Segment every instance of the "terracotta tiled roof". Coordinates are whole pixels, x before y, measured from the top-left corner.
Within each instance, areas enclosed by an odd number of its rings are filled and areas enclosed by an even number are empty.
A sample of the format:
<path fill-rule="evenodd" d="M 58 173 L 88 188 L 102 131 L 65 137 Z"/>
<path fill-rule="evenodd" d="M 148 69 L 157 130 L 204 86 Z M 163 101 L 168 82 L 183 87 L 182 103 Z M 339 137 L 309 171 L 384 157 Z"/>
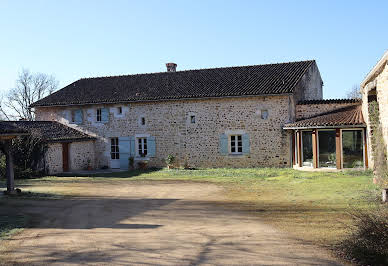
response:
<path fill-rule="evenodd" d="M 89 104 L 100 103 L 154 101 L 176 99 L 185 99 L 244 96 L 275 95 L 293 93 L 296 86 L 307 70 L 316 61 L 302 61 L 295 62 L 261 65 L 207 69 L 181 71 L 106 77 L 102 77 L 81 79 L 46 97 L 32 104 L 31 107 L 44 106 Z"/>
<path fill-rule="evenodd" d="M 301 101 L 297 103 L 300 105 L 317 104 L 331 104 L 338 103 L 336 104 L 349 103 L 358 103 L 362 101 L 359 99 L 322 99 L 320 100 L 311 100 Z"/>
<path fill-rule="evenodd" d="M 309 128 L 318 128 L 342 126 L 361 127 L 366 127 L 365 122 L 362 113 L 361 109 L 361 105 L 354 105 L 321 114 L 315 116 L 310 118 L 300 120 L 293 123 L 285 124 L 284 129 Z"/>
<path fill-rule="evenodd" d="M 0 131 L 10 128 L 16 132 L 26 132 L 32 134 L 37 134 L 42 137 L 45 141 L 50 142 L 55 142 L 78 141 L 91 140 L 95 139 L 95 138 L 82 132 L 62 124 L 57 122 L 51 121 L 2 121 L 0 124 Z"/>

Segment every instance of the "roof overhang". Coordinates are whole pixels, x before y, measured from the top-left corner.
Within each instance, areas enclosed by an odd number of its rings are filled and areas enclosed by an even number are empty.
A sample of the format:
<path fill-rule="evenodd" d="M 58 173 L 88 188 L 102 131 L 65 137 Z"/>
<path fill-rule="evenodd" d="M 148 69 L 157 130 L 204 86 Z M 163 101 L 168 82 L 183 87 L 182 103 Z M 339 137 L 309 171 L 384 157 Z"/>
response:
<path fill-rule="evenodd" d="M 278 94 L 265 94 L 251 95 L 227 96 L 215 96 L 197 97 L 193 97 L 171 98 L 167 98 L 155 99 L 151 100 L 149 99 L 145 99 L 121 101 L 116 101 L 108 102 L 104 101 L 98 102 L 73 103 L 65 104 L 36 105 L 32 104 L 28 107 L 32 108 L 51 107 L 65 107 L 69 106 L 100 105 L 122 104 L 139 103 L 157 102 L 172 101 L 178 101 L 187 100 L 185 101 L 194 100 L 198 100 L 219 99 L 240 98 L 263 97 L 286 96 L 292 96 L 294 93 L 280 93 Z"/>
<path fill-rule="evenodd" d="M 361 88 L 363 88 L 376 76 L 381 72 L 385 64 L 387 64 L 388 60 L 388 50 L 387 50 L 382 57 L 378 62 L 372 69 L 364 79 L 361 83 Z"/>

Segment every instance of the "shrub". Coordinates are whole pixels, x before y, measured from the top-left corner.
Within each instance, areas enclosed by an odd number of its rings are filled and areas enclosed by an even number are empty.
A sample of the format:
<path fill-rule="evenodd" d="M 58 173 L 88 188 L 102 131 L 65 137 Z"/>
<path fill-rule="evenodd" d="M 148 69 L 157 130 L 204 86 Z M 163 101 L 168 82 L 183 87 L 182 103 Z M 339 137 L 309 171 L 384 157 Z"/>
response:
<path fill-rule="evenodd" d="M 135 169 L 135 163 L 134 158 L 135 157 L 131 156 L 128 158 L 128 163 L 130 171 L 131 170 Z"/>
<path fill-rule="evenodd" d="M 30 178 L 36 176 L 40 176 L 44 174 L 44 167 L 43 163 L 44 156 L 47 149 L 47 145 L 43 141 L 40 136 L 34 134 L 30 135 L 16 138 L 12 140 L 12 144 L 11 148 L 13 157 L 15 178 Z M 6 160 L 5 155 L 1 152 L 0 159 L 0 175 L 5 178 L 6 172 Z"/>
<path fill-rule="evenodd" d="M 351 214 L 355 221 L 355 224 L 350 228 L 351 232 L 347 239 L 346 239 L 340 243 L 340 250 L 343 256 L 349 260 L 352 260 L 359 264 L 366 265 L 388 265 L 388 207 L 382 207 L 378 210 L 373 212 L 366 212 L 364 211 Z"/>
<path fill-rule="evenodd" d="M 173 164 L 175 161 L 175 157 L 173 155 L 169 154 L 166 158 L 165 161 L 168 166 L 174 165 Z"/>

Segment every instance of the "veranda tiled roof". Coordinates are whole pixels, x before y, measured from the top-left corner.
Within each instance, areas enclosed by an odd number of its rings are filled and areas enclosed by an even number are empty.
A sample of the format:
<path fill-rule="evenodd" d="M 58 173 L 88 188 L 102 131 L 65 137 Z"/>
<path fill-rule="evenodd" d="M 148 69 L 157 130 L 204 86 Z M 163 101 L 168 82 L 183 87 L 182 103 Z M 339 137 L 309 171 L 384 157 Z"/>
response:
<path fill-rule="evenodd" d="M 344 126 L 347 127 L 365 127 L 366 125 L 362 114 L 361 105 L 353 105 L 346 107 L 325 113 L 314 116 L 306 119 L 302 119 L 293 123 L 286 124 L 283 129 L 313 128 L 338 127 Z"/>
<path fill-rule="evenodd" d="M 95 139 L 95 138 L 82 132 L 62 124 L 58 122 L 52 121 L 2 121 L 0 124 L 0 134 L 4 130 L 9 130 L 10 129 L 15 132 L 18 132 L 32 134 L 36 134 L 41 137 L 48 142 L 57 142 L 78 141 L 91 140 Z"/>
<path fill-rule="evenodd" d="M 206 69 L 131 75 L 105 77 L 87 78 L 81 79 L 46 97 L 32 104 L 30 107 L 64 105 L 71 105 L 128 102 L 155 101 L 177 99 L 186 99 L 267 95 L 276 95 L 293 93 L 298 83 L 306 72 L 316 61 L 305 61 L 260 65 Z"/>
<path fill-rule="evenodd" d="M 27 131 L 12 124 L 8 122 L 4 121 L 0 121 L 0 135 L 17 135 L 27 133 Z"/>

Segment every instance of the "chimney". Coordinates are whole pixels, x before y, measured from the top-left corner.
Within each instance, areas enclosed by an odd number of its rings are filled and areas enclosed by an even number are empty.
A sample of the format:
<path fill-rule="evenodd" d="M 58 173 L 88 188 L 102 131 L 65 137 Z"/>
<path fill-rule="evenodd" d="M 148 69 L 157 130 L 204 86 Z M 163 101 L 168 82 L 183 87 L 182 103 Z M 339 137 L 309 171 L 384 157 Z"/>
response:
<path fill-rule="evenodd" d="M 167 71 L 168 72 L 176 72 L 176 70 L 177 64 L 173 63 L 166 63 Z"/>

